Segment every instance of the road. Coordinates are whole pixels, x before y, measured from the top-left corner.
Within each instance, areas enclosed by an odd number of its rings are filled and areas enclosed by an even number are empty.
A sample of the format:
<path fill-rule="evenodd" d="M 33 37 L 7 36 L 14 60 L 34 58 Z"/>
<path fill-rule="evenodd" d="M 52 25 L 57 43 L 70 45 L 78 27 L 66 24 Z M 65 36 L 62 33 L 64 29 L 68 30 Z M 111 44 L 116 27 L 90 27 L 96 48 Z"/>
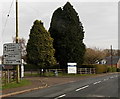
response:
<path fill-rule="evenodd" d="M 89 78 L 75 82 L 71 82 L 66 84 L 57 85 L 46 88 L 41 90 L 37 90 L 26 93 L 21 94 L 13 96 L 12 95 L 10 99 L 12 99 L 18 97 L 23 97 L 19 99 L 27 99 L 29 97 L 30 99 L 34 99 L 36 97 L 40 97 L 40 98 L 41 99 L 41 97 L 45 97 L 48 99 L 49 98 L 54 99 L 58 99 L 63 98 L 63 99 L 67 97 L 67 98 L 71 98 L 72 97 L 73 99 L 81 97 L 80 99 L 91 99 L 89 98 L 95 99 L 99 97 L 104 97 L 105 99 L 108 98 L 113 99 L 117 99 L 118 96 L 119 98 L 120 92 L 119 87 L 120 85 L 117 85 L 120 83 L 118 83 L 120 79 L 120 74 L 108 74 L 110 75 L 106 75 L 101 77 L 101 76 L 99 77 Z M 6 97 L 5 99 L 7 99 Z"/>

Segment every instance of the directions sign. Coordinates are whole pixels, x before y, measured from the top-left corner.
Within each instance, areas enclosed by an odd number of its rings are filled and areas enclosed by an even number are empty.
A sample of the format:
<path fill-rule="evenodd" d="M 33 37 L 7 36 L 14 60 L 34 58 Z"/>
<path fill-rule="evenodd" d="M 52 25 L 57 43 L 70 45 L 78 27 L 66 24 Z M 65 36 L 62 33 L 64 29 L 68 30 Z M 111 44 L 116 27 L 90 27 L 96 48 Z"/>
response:
<path fill-rule="evenodd" d="M 75 74 L 77 73 L 77 66 L 76 68 L 77 63 L 67 63 L 68 67 L 68 74 L 72 74 L 70 73 Z"/>
<path fill-rule="evenodd" d="M 4 44 L 3 47 L 3 64 L 10 65 L 14 65 L 21 64 L 21 47 L 19 43 L 6 43 L 8 44 Z"/>

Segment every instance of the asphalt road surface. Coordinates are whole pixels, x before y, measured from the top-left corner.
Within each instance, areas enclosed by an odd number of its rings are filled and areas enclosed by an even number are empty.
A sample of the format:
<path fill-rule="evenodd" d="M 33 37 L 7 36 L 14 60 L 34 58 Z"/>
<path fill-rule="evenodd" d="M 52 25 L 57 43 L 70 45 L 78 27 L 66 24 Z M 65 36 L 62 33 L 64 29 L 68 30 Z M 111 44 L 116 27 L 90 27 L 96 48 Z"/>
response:
<path fill-rule="evenodd" d="M 44 99 L 46 97 L 48 99 L 48 98 L 53 99 L 60 99 L 69 98 L 76 99 L 74 98 L 84 99 L 88 99 L 93 98 L 91 99 L 101 98 L 99 99 L 103 98 L 108 99 L 108 98 L 113 99 L 120 99 L 120 86 L 119 82 L 120 78 L 120 74 L 110 74 L 105 76 L 99 77 L 89 78 L 75 82 L 71 82 L 66 84 L 57 85 L 46 88 L 41 90 L 42 89 L 33 91 L 27 93 L 19 94 L 20 95 L 11 96 L 11 99 L 15 98 L 17 99 L 16 97 L 20 98 L 21 99 L 25 99 L 29 98 L 32 99 L 36 98 L 40 99 L 42 98 Z"/>

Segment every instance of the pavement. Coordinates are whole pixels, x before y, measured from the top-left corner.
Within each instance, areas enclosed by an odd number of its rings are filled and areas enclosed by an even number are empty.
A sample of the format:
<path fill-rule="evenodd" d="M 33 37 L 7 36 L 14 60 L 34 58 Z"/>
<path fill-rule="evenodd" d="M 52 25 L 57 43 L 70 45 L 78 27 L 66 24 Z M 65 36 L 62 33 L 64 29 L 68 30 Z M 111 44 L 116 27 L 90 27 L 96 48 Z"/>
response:
<path fill-rule="evenodd" d="M 32 83 L 30 85 L 14 88 L 2 90 L 2 95 L 0 95 L 0 97 L 6 97 L 19 94 L 23 93 L 27 92 L 26 93 L 31 91 L 45 88 L 55 85 L 63 84 L 77 81 L 82 80 L 88 78 L 99 76 L 108 75 L 106 74 L 97 74 L 99 75 L 90 76 L 86 76 L 72 77 L 26 77 L 22 79 L 25 79 L 30 80 Z"/>

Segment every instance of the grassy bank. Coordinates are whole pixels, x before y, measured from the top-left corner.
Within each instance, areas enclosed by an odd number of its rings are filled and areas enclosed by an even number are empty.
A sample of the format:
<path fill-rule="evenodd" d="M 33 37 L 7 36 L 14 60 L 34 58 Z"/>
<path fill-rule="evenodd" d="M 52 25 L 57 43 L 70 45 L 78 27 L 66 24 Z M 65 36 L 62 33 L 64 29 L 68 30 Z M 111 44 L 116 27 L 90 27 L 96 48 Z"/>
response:
<path fill-rule="evenodd" d="M 32 83 L 28 80 L 24 79 L 19 82 L 21 83 L 17 83 L 15 82 L 9 83 L 5 85 L 2 86 L 3 91 L 5 89 L 15 88 L 24 86 L 29 85 Z"/>
<path fill-rule="evenodd" d="M 62 77 L 75 77 L 82 76 L 86 76 L 97 75 L 95 74 L 74 74 L 62 73 L 58 73 L 58 75 L 54 75 L 56 74 L 53 72 L 47 72 L 45 73 L 41 76 L 50 77 L 55 77 L 53 76 Z M 39 77 L 41 75 L 37 73 L 32 73 L 32 74 L 29 73 L 24 75 L 27 77 Z"/>
<path fill-rule="evenodd" d="M 97 75 L 95 74 L 71 74 L 63 73 L 59 73 L 58 76 L 61 77 L 77 77 L 82 76 L 86 76 Z"/>

